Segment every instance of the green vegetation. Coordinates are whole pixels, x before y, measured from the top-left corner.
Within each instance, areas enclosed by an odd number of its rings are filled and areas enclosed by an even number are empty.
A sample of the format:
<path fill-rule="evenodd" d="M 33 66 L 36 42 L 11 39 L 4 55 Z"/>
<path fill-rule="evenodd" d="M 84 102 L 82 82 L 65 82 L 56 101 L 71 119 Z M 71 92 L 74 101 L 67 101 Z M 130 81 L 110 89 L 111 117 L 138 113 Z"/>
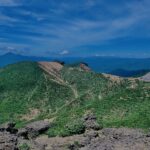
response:
<path fill-rule="evenodd" d="M 23 116 L 27 114 L 27 118 L 30 111 L 35 109 L 39 111 L 41 115 L 34 119 L 36 119 L 44 117 L 47 117 L 45 115 L 55 111 L 68 100 L 71 98 L 72 93 L 68 87 L 61 85 L 58 84 L 47 79 L 48 77 L 39 67 L 37 63 L 31 62 L 24 62 L 17 64 L 11 65 L 3 69 L 0 73 L 0 123 L 3 123 L 9 121 L 14 121 L 18 123 L 17 126 L 21 126 L 28 121 L 24 120 L 22 116 Z"/>
<path fill-rule="evenodd" d="M 19 150 L 30 150 L 30 146 L 28 144 L 24 143 L 25 144 L 21 144 L 19 147 Z"/>
<path fill-rule="evenodd" d="M 148 129 L 150 126 L 150 83 L 145 83 L 141 81 L 124 79 L 124 80 L 116 79 L 118 80 L 107 78 L 101 74 L 97 74 L 93 72 L 85 72 L 78 66 L 65 66 L 60 73 L 60 77 L 63 81 L 63 83 L 58 82 L 56 78 L 49 75 L 39 68 L 38 64 L 33 62 L 25 62 L 17 64 L 11 65 L 5 68 L 0 71 L 0 124 L 12 120 L 17 121 L 17 127 L 21 127 L 25 124 L 34 120 L 47 119 L 53 120 L 53 127 L 46 133 L 50 136 L 57 136 L 55 135 L 66 136 L 81 133 L 84 129 L 83 123 L 80 121 L 85 113 L 92 112 L 96 115 L 99 123 L 106 127 L 127 127 Z M 39 113 L 32 113 L 34 114 L 31 118 L 30 111 L 35 111 Z"/>
<path fill-rule="evenodd" d="M 81 119 L 77 119 L 68 121 L 69 120 L 62 121 L 64 120 L 58 119 L 60 120 L 56 123 L 58 124 L 54 124 L 54 128 L 53 128 L 50 130 L 48 132 L 49 137 L 53 137 L 57 135 L 65 137 L 63 136 L 69 136 L 71 135 L 84 133 L 85 129 L 85 127 L 82 120 Z M 67 121 L 67 125 L 66 123 Z"/>

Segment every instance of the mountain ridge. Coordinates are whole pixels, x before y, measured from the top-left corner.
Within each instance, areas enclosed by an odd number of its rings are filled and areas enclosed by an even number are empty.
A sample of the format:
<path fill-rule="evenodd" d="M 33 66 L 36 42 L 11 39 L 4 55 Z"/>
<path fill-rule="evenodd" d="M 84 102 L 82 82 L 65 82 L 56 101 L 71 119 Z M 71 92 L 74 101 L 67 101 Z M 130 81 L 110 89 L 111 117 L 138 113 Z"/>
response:
<path fill-rule="evenodd" d="M 20 55 L 18 54 L 8 53 L 4 55 L 1 55 L 0 58 L 0 67 L 3 67 L 9 64 L 15 63 L 23 61 L 51 61 L 58 60 L 63 61 L 67 64 L 71 64 L 79 62 L 84 62 L 90 65 L 88 66 L 94 70 L 94 71 L 103 73 L 109 73 L 121 68 L 122 69 L 131 71 L 142 70 L 146 70 L 150 69 L 150 58 L 140 59 L 134 58 L 125 58 L 107 57 L 64 57 L 44 57 L 26 56 Z"/>

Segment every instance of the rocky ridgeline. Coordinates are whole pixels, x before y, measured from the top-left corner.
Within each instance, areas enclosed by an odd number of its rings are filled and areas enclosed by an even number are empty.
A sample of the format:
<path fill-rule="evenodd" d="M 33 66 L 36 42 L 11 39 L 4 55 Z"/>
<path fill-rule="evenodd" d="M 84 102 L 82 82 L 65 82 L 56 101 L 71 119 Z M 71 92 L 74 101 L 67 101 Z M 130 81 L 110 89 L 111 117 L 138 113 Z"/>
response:
<path fill-rule="evenodd" d="M 78 142 L 75 142 L 68 147 L 69 150 L 150 150 L 150 134 L 144 134 L 144 132 L 143 131 L 139 129 L 117 128 L 103 128 L 97 123 L 96 118 L 95 116 L 90 114 L 84 117 L 84 121 L 86 129 L 85 133 L 80 137 Z"/>
<path fill-rule="evenodd" d="M 119 129 L 113 128 L 102 128 L 97 122 L 96 117 L 92 114 L 86 114 L 82 119 L 85 129 L 83 134 L 71 136 L 69 137 L 59 137 L 49 138 L 45 135 L 41 136 L 37 136 L 44 132 L 51 127 L 49 123 L 44 121 L 37 121 L 29 124 L 24 128 L 18 130 L 14 128 L 16 124 L 12 123 L 9 123 L 5 125 L 0 127 L 0 150 L 23 150 L 18 146 L 23 144 L 26 143 L 31 146 L 26 148 L 25 150 L 150 150 L 150 134 L 145 134 L 140 130 L 136 129 L 118 128 Z"/>
<path fill-rule="evenodd" d="M 24 140 L 25 140 L 29 141 L 33 139 L 44 132 L 48 129 L 49 129 L 50 125 L 48 122 L 42 121 L 37 121 L 29 124 L 24 128 L 17 130 L 19 129 L 15 129 L 15 124 L 13 123 L 9 123 L 1 126 L 0 129 L 0 150 L 19 150 L 19 143 L 20 143 Z"/>

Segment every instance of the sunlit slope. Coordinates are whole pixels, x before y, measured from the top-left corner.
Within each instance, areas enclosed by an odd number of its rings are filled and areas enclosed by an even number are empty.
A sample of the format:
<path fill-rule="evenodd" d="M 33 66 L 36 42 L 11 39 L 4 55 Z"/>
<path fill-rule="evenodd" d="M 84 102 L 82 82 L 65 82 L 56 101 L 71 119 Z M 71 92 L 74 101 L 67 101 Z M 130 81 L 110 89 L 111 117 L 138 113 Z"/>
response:
<path fill-rule="evenodd" d="M 27 120 L 34 119 L 40 115 L 40 114 L 47 113 L 50 111 L 54 111 L 59 107 L 66 101 L 70 99 L 72 95 L 72 92 L 67 86 L 61 85 L 51 80 L 53 78 L 49 76 L 42 70 L 41 69 L 37 63 L 31 62 L 24 62 L 22 63 L 14 64 L 2 69 L 0 72 L 0 123 L 5 122 L 10 120 L 21 121 Z M 28 118 L 28 115 L 30 112 L 30 110 L 33 115 L 32 117 L 30 114 Z M 32 111 L 35 110 L 34 114 Z M 24 115 L 27 114 L 26 116 Z"/>
<path fill-rule="evenodd" d="M 92 112 L 96 114 L 99 122 L 101 124 L 105 127 L 123 127 L 121 126 L 130 127 L 143 128 L 148 129 L 150 126 L 150 84 L 136 79 L 123 79 L 115 76 L 98 74 L 91 71 L 86 71 L 79 66 L 61 66 L 56 63 L 51 64 L 51 63 L 22 62 L 14 65 L 10 65 L 0 70 L 0 124 L 9 121 L 16 121 L 18 127 L 19 127 L 28 122 L 35 120 L 45 119 L 53 122 L 55 126 L 48 131 L 49 136 L 62 135 L 69 135 L 71 132 L 66 131 L 66 127 L 70 122 L 74 122 L 82 117 L 85 113 Z"/>

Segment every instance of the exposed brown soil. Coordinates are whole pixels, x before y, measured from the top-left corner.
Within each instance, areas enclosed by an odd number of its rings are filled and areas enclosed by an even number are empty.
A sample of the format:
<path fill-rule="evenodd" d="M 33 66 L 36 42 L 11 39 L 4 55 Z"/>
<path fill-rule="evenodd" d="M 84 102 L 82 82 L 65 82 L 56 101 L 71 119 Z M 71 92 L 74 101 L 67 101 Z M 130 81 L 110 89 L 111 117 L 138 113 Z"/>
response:
<path fill-rule="evenodd" d="M 55 73 L 60 71 L 62 69 L 63 65 L 57 62 L 39 62 L 40 67 L 41 67 L 47 70 L 48 71 Z"/>
<path fill-rule="evenodd" d="M 58 81 L 63 82 L 60 78 L 60 74 L 59 73 L 60 71 L 63 67 L 63 65 L 57 62 L 38 62 L 40 68 L 41 68 L 50 75 L 57 79 Z"/>
<path fill-rule="evenodd" d="M 78 98 L 78 93 L 76 89 L 63 80 L 60 76 L 60 72 L 63 67 L 63 65 L 58 62 L 39 62 L 40 69 L 41 67 L 45 72 L 54 77 L 54 79 L 50 79 L 50 80 L 59 84 L 65 85 L 68 86 L 72 90 L 76 100 L 77 96 Z M 46 74 L 45 76 L 46 80 L 47 80 Z"/>

